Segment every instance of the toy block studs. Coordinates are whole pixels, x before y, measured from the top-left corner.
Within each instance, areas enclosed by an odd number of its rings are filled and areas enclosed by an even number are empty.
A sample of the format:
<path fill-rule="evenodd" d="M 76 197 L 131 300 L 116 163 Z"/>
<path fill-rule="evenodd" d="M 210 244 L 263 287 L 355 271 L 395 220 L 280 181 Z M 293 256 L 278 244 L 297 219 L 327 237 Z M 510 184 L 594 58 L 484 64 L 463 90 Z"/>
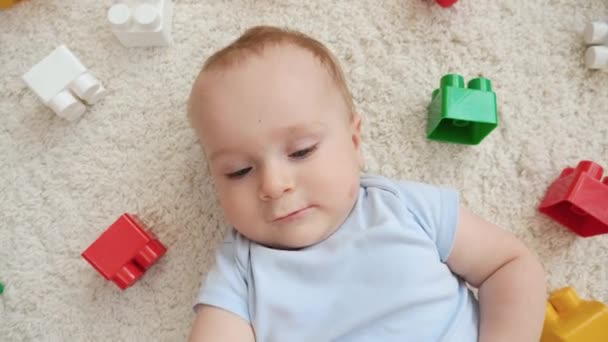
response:
<path fill-rule="evenodd" d="M 119 288 L 124 290 L 132 285 L 166 252 L 166 248 L 147 228 L 135 215 L 124 214 L 107 229 L 95 242 L 82 253 L 82 257 L 86 260 L 102 275 L 108 280 L 113 281 Z"/>
<path fill-rule="evenodd" d="M 584 40 L 587 45 L 608 45 L 608 22 L 592 22 L 588 23 L 584 30 Z"/>
<path fill-rule="evenodd" d="M 588 23 L 584 30 L 583 34 L 585 43 L 590 46 L 587 49 L 585 53 L 585 63 L 588 69 L 608 69 L 608 21 L 600 21 Z"/>
<path fill-rule="evenodd" d="M 572 287 L 566 287 L 552 292 L 546 306 L 546 315 L 540 342 L 601 342 L 608 341 L 608 307 L 602 303 L 597 301 L 593 301 L 581 300 L 575 291 Z"/>
<path fill-rule="evenodd" d="M 585 63 L 588 69 L 608 69 L 608 46 L 591 46 L 586 50 L 585 55 Z"/>
<path fill-rule="evenodd" d="M 452 6 L 455 2 L 456 4 L 457 0 L 436 0 L 437 4 L 438 4 L 442 7 L 446 8 Z"/>
<path fill-rule="evenodd" d="M 170 44 L 171 40 L 171 29 L 173 6 L 172 0 L 124 0 L 116 2 L 108 11 L 107 17 L 113 32 L 120 42 L 127 47 L 166 46 Z"/>
<path fill-rule="evenodd" d="M 483 77 L 472 79 L 464 88 L 464 77 L 454 74 L 449 74 L 442 77 L 439 88 L 434 90 L 432 94 L 432 100 L 430 105 L 427 126 L 427 139 L 473 145 L 480 143 L 498 124 L 496 96 L 492 90 L 491 81 Z"/>
<path fill-rule="evenodd" d="M 66 46 L 61 45 L 23 75 L 23 80 L 34 93 L 50 108 L 59 116 L 71 121 L 78 119 L 87 109 L 81 100 L 91 105 L 97 102 L 107 93 L 101 84 Z"/>
<path fill-rule="evenodd" d="M 585 160 L 580 162 L 576 168 L 565 168 L 558 178 L 552 183 L 539 207 L 539 211 L 547 215 L 580 236 L 585 237 L 608 233 L 608 176 L 602 180 L 603 168 L 592 161 Z"/>

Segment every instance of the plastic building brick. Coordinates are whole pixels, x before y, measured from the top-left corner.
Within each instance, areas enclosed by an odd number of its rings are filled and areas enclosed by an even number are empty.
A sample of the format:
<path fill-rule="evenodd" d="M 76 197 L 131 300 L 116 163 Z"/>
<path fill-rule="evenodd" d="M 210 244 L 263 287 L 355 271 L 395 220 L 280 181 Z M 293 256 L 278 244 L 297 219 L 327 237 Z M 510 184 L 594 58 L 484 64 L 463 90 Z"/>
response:
<path fill-rule="evenodd" d="M 608 233 L 608 176 L 602 181 L 603 168 L 592 161 L 585 160 L 580 162 L 575 169 L 569 167 L 563 170 L 558 179 L 552 183 L 539 207 L 539 211 L 547 215 L 582 237 L 587 237 L 605 233 Z"/>
<path fill-rule="evenodd" d="M 11 7 L 19 1 L 21 0 L 0 0 L 0 9 L 5 9 Z"/>
<path fill-rule="evenodd" d="M 567 287 L 554 291 L 550 296 L 546 308 L 546 315 L 543 330 L 540 341 L 543 342 L 604 342 L 608 341 L 608 307 L 602 303 L 597 301 L 593 301 L 581 300 L 575 291 L 572 287 Z"/>
<path fill-rule="evenodd" d="M 584 40 L 587 45 L 608 45 L 608 21 L 604 22 L 605 21 L 597 21 L 595 22 L 591 22 L 586 25 L 584 32 Z"/>
<path fill-rule="evenodd" d="M 86 108 L 79 98 L 91 105 L 102 99 L 106 92 L 101 84 L 66 46 L 61 45 L 23 75 L 23 80 L 38 97 L 59 116 L 71 121 L 79 118 L 85 112 Z"/>
<path fill-rule="evenodd" d="M 131 47 L 160 46 L 168 46 L 171 42 L 171 32 L 173 8 L 173 4 L 172 0 L 124 0 L 118 1 L 109 9 L 107 17 L 113 32 L 118 39 L 124 46 Z"/>
<path fill-rule="evenodd" d="M 585 63 L 588 69 L 608 69 L 608 46 L 591 46 L 586 50 L 585 57 Z"/>
<path fill-rule="evenodd" d="M 584 40 L 587 45 L 594 45 L 587 48 L 585 55 L 585 64 L 590 69 L 608 69 L 608 21 L 598 21 L 587 24 L 584 31 Z"/>
<path fill-rule="evenodd" d="M 4 284 L 2 283 L 0 283 L 0 294 L 3 294 L 4 290 Z"/>
<path fill-rule="evenodd" d="M 429 112 L 427 127 L 427 138 L 434 140 L 473 145 L 480 143 L 498 124 L 496 96 L 492 89 L 490 80 L 481 77 L 470 80 L 466 88 L 464 86 L 464 78 L 456 74 L 449 74 L 442 77 L 440 83 L 440 88 L 433 91 Z"/>
<path fill-rule="evenodd" d="M 436 0 L 437 3 L 442 7 L 446 8 L 451 6 L 458 1 L 456 0 Z"/>
<path fill-rule="evenodd" d="M 113 281 L 119 288 L 124 290 L 132 285 L 166 252 L 166 248 L 147 228 L 135 215 L 124 214 L 115 222 L 89 247 L 82 253 L 82 257 L 88 261 L 96 270 L 108 280 Z"/>

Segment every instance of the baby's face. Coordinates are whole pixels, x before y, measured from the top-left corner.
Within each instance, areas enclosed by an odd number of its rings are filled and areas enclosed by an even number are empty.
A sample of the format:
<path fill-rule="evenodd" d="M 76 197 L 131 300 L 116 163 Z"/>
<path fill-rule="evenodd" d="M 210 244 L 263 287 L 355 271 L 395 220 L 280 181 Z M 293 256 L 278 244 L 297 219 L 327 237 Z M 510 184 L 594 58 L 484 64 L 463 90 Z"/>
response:
<path fill-rule="evenodd" d="M 331 235 L 344 221 L 355 204 L 359 187 L 359 173 L 362 162 L 360 150 L 360 121 L 358 116 L 352 115 L 330 75 L 309 51 L 289 45 L 266 48 L 261 56 L 249 56 L 242 63 L 223 69 L 206 72 L 198 81 L 193 94 L 192 107 L 195 117 L 195 127 L 206 155 L 223 210 L 227 220 L 242 234 L 252 240 L 271 247 L 290 249 L 313 245 Z"/>

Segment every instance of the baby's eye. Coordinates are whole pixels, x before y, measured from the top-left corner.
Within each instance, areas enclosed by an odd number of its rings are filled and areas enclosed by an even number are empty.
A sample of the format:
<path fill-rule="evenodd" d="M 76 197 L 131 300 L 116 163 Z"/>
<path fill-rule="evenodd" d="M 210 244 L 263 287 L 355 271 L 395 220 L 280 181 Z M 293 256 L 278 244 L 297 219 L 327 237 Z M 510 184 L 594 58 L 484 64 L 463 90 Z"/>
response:
<path fill-rule="evenodd" d="M 231 173 L 226 174 L 227 178 L 232 179 L 237 179 L 242 177 L 246 175 L 252 168 L 253 167 L 247 167 Z"/>
<path fill-rule="evenodd" d="M 302 159 L 306 157 L 316 150 L 316 149 L 318 145 L 316 144 L 312 146 L 311 147 L 296 151 L 296 152 L 289 154 L 289 157 L 297 159 Z"/>

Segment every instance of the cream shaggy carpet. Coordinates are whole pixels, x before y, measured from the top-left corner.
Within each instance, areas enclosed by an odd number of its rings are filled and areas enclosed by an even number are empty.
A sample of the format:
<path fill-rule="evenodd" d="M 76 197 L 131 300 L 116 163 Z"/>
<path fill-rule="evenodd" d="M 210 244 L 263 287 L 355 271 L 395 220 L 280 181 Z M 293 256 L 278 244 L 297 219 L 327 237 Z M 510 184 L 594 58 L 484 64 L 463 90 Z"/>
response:
<path fill-rule="evenodd" d="M 220 1 L 178 0 L 174 9 L 174 45 L 168 48 L 124 49 L 109 30 L 105 16 L 111 1 L 25 0 L 12 9 L 0 12 L 0 281 L 7 285 L 0 299 L 0 341 L 178 341 L 186 339 L 193 316 L 191 303 L 213 256 L 213 250 L 225 228 L 199 148 L 185 118 L 185 102 L 192 81 L 204 59 L 248 27 L 260 23 L 290 26 L 325 41 L 342 61 L 364 122 L 365 155 L 369 171 L 461 188 L 464 202 L 478 213 L 512 231 L 540 255 L 547 270 L 550 289 L 572 284 L 581 295 L 608 302 L 608 235 L 583 240 L 538 213 L 536 209 L 549 183 L 566 167 L 588 157 L 608 168 L 608 72 L 590 72 L 583 67 L 584 46 L 581 32 L 586 22 L 608 16 L 608 3 L 603 0 L 509 0 L 462 0 L 451 9 L 442 9 L 431 0 L 308 0 L 226 0 Z M 460 72 L 467 80 L 480 74 L 491 79 L 499 99 L 500 125 L 479 147 L 433 143 L 425 140 L 426 108 L 442 74 Z M 168 247 L 168 253 L 133 287 L 124 292 L 102 278 L 79 255 L 122 212 L 138 213 Z M 62 42 L 72 49 L 110 91 L 107 97 L 89 110 L 80 121 L 69 123 L 52 114 L 21 81 L 21 75 Z"/>

